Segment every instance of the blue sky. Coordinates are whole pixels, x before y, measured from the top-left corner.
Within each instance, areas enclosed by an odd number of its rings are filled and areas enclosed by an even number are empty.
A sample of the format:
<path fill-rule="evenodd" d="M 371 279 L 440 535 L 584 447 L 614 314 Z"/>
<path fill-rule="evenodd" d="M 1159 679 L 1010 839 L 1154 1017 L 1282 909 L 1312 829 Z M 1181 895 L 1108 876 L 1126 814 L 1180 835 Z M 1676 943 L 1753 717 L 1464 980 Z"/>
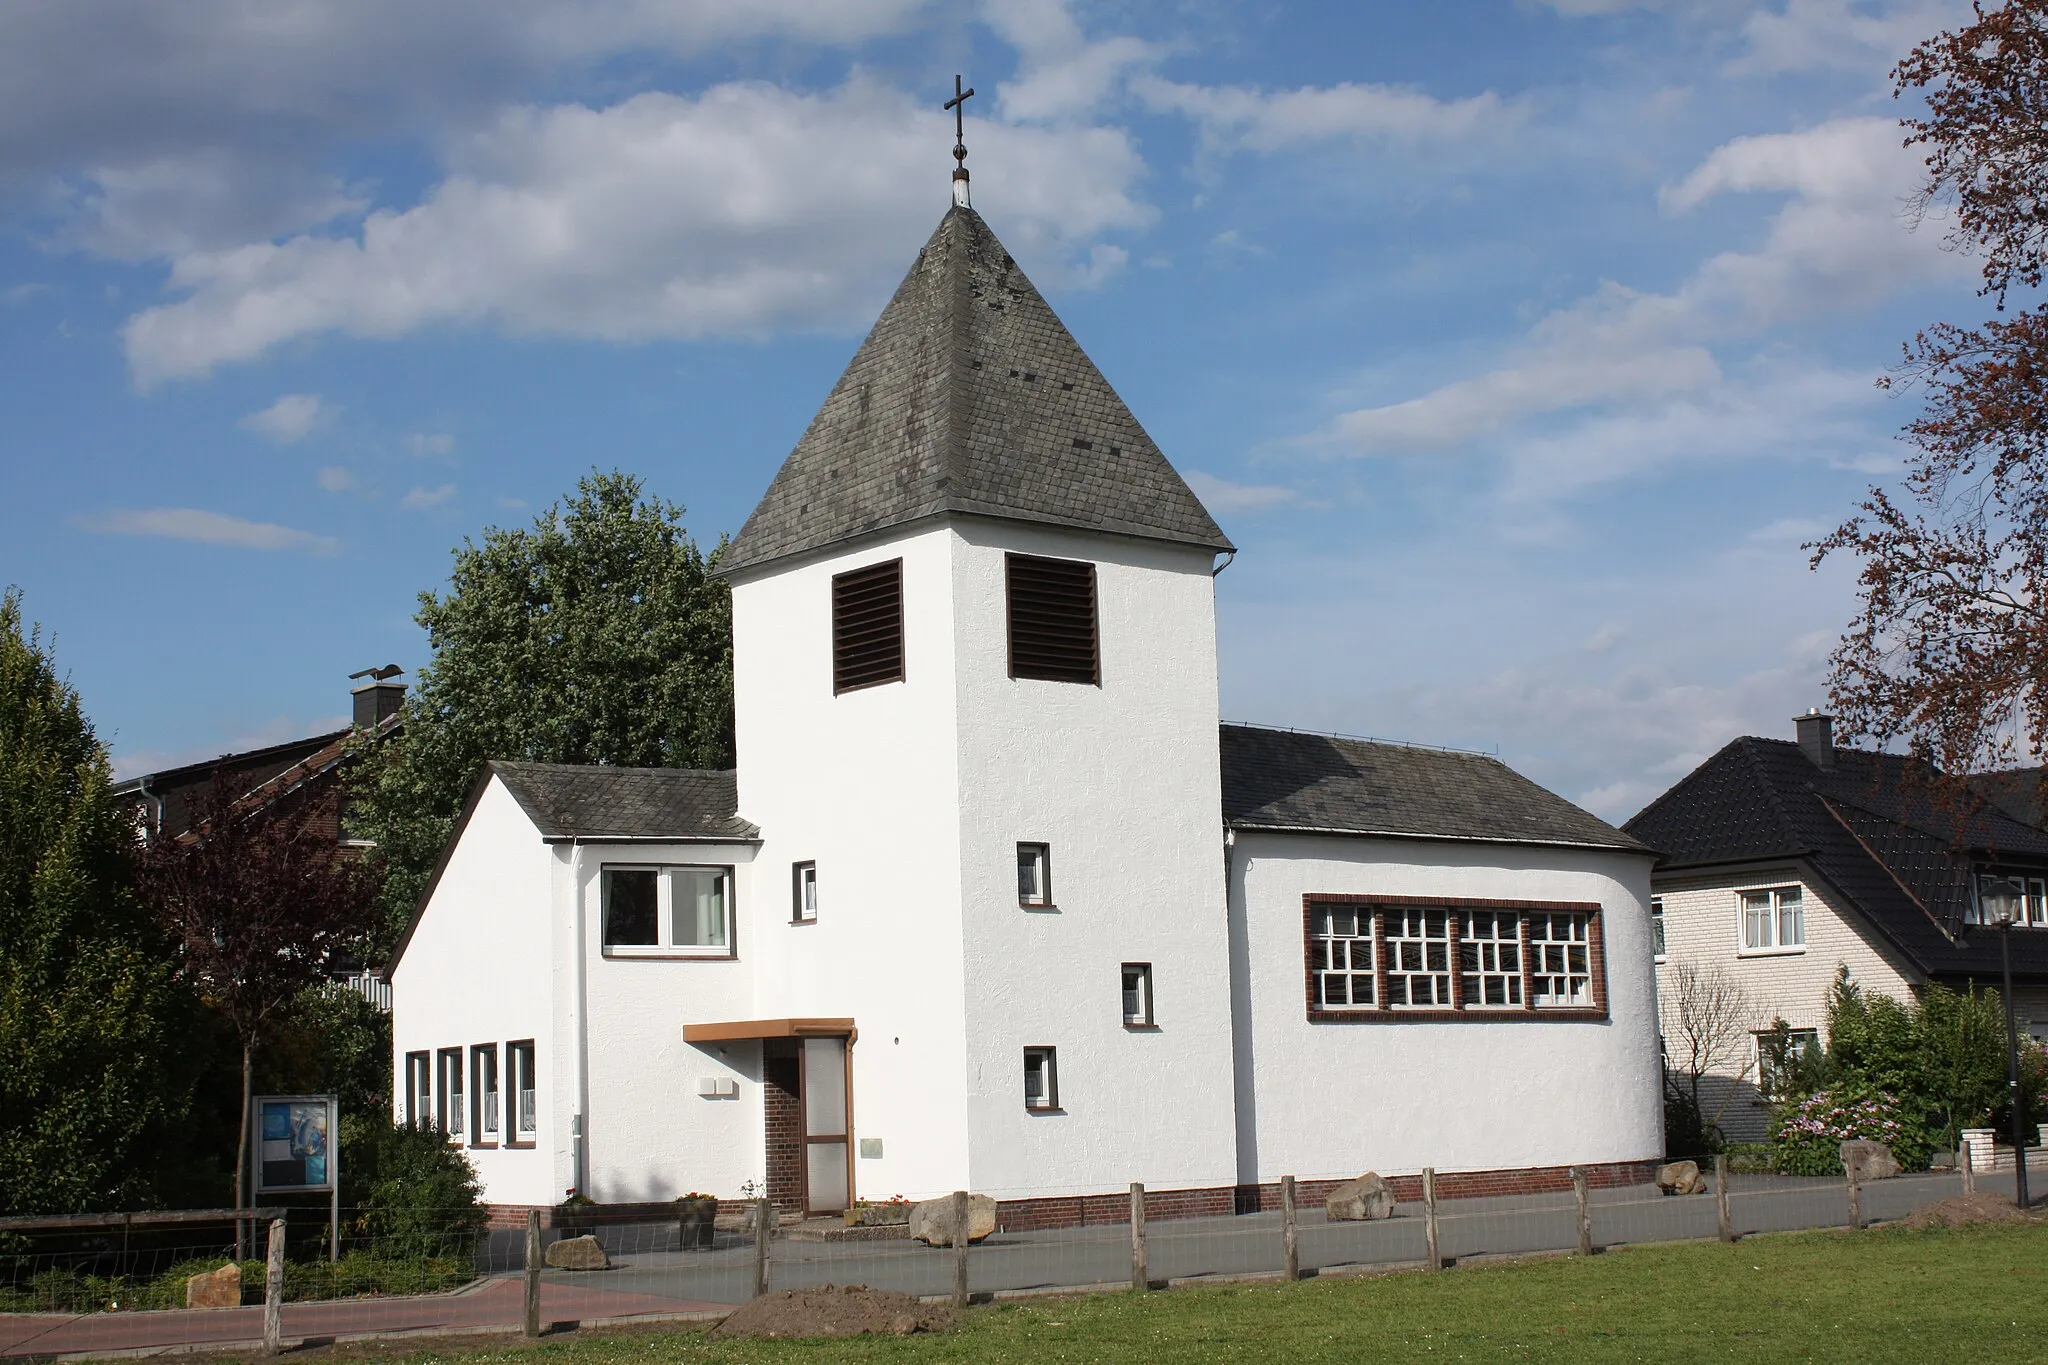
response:
<path fill-rule="evenodd" d="M 413 598 L 444 583 L 451 548 L 488 525 L 525 522 L 595 465 L 640 473 L 706 543 L 738 527 L 948 203 L 951 75 L 967 74 L 975 202 L 1242 549 L 1218 584 L 1226 717 L 1486 749 L 1609 818 L 1625 817 L 1736 733 L 1790 734 L 1789 716 L 1823 700 L 1825 654 L 1854 609 L 1849 566 L 1809 572 L 1800 547 L 1896 470 L 1911 400 L 1873 387 L 1918 326 L 1981 315 L 1970 265 L 1904 212 L 1917 164 L 1901 147 L 1887 71 L 1914 41 L 1962 21 L 1967 5 L 1919 0 L 1527 0 L 1449 5 L 1015 0 L 586 0 L 17 1 L 0 11 L 0 470 L 0 581 L 19 585 L 126 773 L 339 724 L 352 669 L 426 661 Z"/>

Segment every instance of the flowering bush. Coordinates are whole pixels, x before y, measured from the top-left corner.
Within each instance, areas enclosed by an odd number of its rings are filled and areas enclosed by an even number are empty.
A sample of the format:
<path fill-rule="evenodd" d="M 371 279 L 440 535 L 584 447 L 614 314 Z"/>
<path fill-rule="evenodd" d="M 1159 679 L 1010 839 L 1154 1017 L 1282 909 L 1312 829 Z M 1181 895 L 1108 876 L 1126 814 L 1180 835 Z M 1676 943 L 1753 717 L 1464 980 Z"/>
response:
<path fill-rule="evenodd" d="M 1924 1169 L 1934 1146 L 1924 1124 L 1905 1112 L 1895 1095 L 1860 1085 L 1846 1083 L 1782 1105 L 1775 1120 L 1770 1141 L 1773 1167 L 1782 1173 L 1804 1175 L 1839 1175 L 1842 1170 L 1838 1144 L 1854 1138 L 1885 1143 L 1905 1169 Z"/>

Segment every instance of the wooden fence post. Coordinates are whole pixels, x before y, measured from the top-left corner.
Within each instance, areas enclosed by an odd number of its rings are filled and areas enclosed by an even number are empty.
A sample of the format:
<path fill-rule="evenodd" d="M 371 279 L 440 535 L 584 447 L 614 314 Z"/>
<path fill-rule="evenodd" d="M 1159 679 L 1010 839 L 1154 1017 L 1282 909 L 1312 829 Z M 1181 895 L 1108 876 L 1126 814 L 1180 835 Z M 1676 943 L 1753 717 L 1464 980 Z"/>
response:
<path fill-rule="evenodd" d="M 1438 1216 L 1438 1206 L 1434 1168 L 1425 1167 L 1422 1172 L 1422 1190 L 1425 1214 L 1426 1270 L 1437 1271 L 1442 1268 L 1439 1239 Z"/>
<path fill-rule="evenodd" d="M 1280 1183 L 1283 1253 L 1283 1280 L 1290 1282 L 1297 1281 L 1300 1277 L 1297 1199 L 1295 1176 L 1283 1176 Z"/>
<path fill-rule="evenodd" d="M 527 1214 L 525 1236 L 524 1313 L 524 1334 L 529 1338 L 537 1338 L 541 1333 L 540 1304 L 540 1278 L 543 1256 L 539 1210 L 530 1208 Z"/>
<path fill-rule="evenodd" d="M 965 1308 L 969 1302 L 969 1196 L 967 1190 L 954 1191 L 952 1199 L 952 1225 L 951 1234 L 954 1256 L 953 1270 L 952 1303 L 955 1308 Z"/>
<path fill-rule="evenodd" d="M 1960 1139 L 1957 1157 L 1962 1176 L 1963 1191 L 1966 1195 L 1975 1193 L 1975 1172 L 1970 1143 L 1965 1139 Z"/>
<path fill-rule="evenodd" d="M 1847 1181 L 1849 1224 L 1852 1230 L 1861 1230 L 1864 1226 L 1861 1208 L 1860 1193 L 1860 1184 L 1854 1165 L 1844 1162 Z"/>
<path fill-rule="evenodd" d="M 1589 1256 L 1593 1254 L 1592 1225 L 1589 1204 L 1588 1180 L 1584 1168 L 1575 1166 L 1570 1168 L 1577 1218 L 1578 1255 Z"/>
<path fill-rule="evenodd" d="M 1723 1242 L 1730 1243 L 1735 1242 L 1728 1185 L 1728 1158 L 1724 1153 L 1715 1156 L 1715 1190 L 1717 1205 L 1718 1236 Z"/>
<path fill-rule="evenodd" d="M 1132 1289 L 1145 1292 L 1150 1286 L 1149 1267 L 1146 1235 L 1146 1216 L 1144 1187 L 1142 1183 L 1135 1182 L 1130 1185 L 1131 1277 Z"/>
<path fill-rule="evenodd" d="M 282 1350 L 282 1305 L 286 1224 L 283 1218 L 271 1220 L 268 1238 L 263 1326 L 265 1355 L 276 1355 Z"/>
<path fill-rule="evenodd" d="M 773 1203 L 765 1197 L 756 1202 L 754 1213 L 754 1232 L 755 1244 L 753 1297 L 766 1295 L 770 1270 L 770 1244 L 774 1228 L 775 1212 Z"/>

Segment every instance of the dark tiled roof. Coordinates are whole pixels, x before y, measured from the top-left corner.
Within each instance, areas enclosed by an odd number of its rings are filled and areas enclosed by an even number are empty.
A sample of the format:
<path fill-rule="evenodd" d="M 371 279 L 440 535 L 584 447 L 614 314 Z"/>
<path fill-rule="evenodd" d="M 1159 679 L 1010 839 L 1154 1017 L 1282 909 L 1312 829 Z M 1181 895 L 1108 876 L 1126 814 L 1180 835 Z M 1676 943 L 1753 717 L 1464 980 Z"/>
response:
<path fill-rule="evenodd" d="M 949 211 L 721 561 L 729 572 L 943 513 L 971 514 L 1126 534 L 1224 551 L 1230 542 L 979 216 L 969 208 Z"/>
<path fill-rule="evenodd" d="M 2048 771 L 2040 767 L 2030 767 L 1981 774 L 1973 782 L 1986 798 L 2014 819 L 2038 829 L 2048 827 L 2048 791 L 2044 791 L 2043 777 Z"/>
<path fill-rule="evenodd" d="M 1993 805 L 1965 815 L 1952 812 L 1930 786 L 1931 770 L 1904 756 L 1838 748 L 1833 769 L 1818 768 L 1793 742 L 1745 736 L 1732 742 L 1624 825 L 1627 832 L 1665 852 L 1659 875 L 1741 863 L 1801 859 L 1866 916 L 1880 934 L 1931 975 L 1988 977 L 2000 970 L 1996 931 L 1961 930 L 1972 866 L 1994 861 L 2019 867 L 2048 868 L 2048 835 Z M 2029 974 L 2048 973 L 2048 933 L 2020 931 L 2012 939 L 2014 968 Z"/>
<path fill-rule="evenodd" d="M 1490 756 L 1227 724 L 1220 727 L 1224 814 L 1227 825 L 1248 829 L 1289 829 L 1589 847 L 1647 851 L 1642 843 L 1526 779 Z"/>
<path fill-rule="evenodd" d="M 500 778 L 545 838 L 607 838 L 747 841 L 758 837 L 758 827 L 736 816 L 736 774 L 731 770 L 696 770 L 492 761 L 488 769 Z"/>

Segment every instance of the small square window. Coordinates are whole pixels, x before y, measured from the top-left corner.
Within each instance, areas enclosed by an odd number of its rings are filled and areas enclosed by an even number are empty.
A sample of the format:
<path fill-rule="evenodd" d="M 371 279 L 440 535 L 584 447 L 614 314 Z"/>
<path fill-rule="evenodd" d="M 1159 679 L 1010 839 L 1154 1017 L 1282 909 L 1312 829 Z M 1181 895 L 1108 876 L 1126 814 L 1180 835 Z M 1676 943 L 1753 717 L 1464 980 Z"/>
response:
<path fill-rule="evenodd" d="M 800 862 L 793 865 L 793 890 L 792 921 L 796 923 L 813 923 L 817 916 L 817 875 L 815 862 Z"/>
<path fill-rule="evenodd" d="M 1020 905 L 1030 907 L 1048 907 L 1052 905 L 1049 869 L 1049 845 L 1041 843 L 1019 843 L 1017 847 L 1018 896 Z"/>
<path fill-rule="evenodd" d="M 1024 1050 L 1024 1088 L 1025 1106 L 1027 1110 L 1057 1110 L 1059 1106 L 1056 1059 L 1056 1049 L 1052 1047 L 1029 1047 Z"/>
<path fill-rule="evenodd" d="M 1121 969 L 1121 988 L 1123 1023 L 1128 1027 L 1149 1027 L 1154 1025 L 1153 1007 L 1152 968 L 1150 963 L 1125 963 Z"/>

